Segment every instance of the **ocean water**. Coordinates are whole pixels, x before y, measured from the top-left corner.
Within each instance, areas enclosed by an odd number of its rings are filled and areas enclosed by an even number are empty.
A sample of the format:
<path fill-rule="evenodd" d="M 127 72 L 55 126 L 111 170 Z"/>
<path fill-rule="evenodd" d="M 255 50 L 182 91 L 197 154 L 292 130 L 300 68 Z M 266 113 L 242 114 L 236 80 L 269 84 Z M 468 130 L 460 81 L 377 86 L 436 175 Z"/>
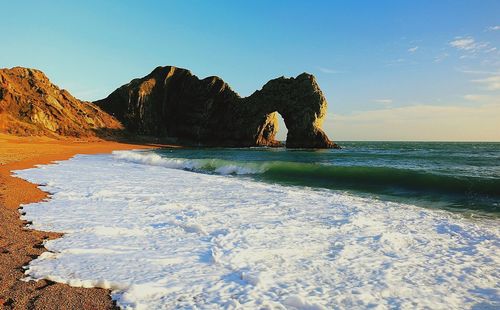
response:
<path fill-rule="evenodd" d="M 355 194 L 415 204 L 424 207 L 439 208 L 476 215 L 481 214 L 500 215 L 500 143 L 448 143 L 398 142 L 343 142 L 341 150 L 288 150 L 284 148 L 218 149 L 191 149 L 159 150 L 154 152 L 163 158 L 155 163 L 153 158 L 149 163 L 204 173 L 225 175 L 230 174 L 250 177 L 255 180 L 264 182 L 348 191 Z"/>
<path fill-rule="evenodd" d="M 64 238 L 46 242 L 47 252 L 31 262 L 26 269 L 27 279 L 47 279 L 76 286 L 109 288 L 120 307 L 127 309 L 388 309 L 490 309 L 500 307 L 500 229 L 498 224 L 499 182 L 499 144 L 433 143 L 343 143 L 344 149 L 315 151 L 256 148 L 252 149 L 194 149 L 114 152 L 108 155 L 79 155 L 69 160 L 16 172 L 17 176 L 39 184 L 42 189 L 51 193 L 51 200 L 23 206 L 23 216 L 35 229 L 65 232 Z"/>

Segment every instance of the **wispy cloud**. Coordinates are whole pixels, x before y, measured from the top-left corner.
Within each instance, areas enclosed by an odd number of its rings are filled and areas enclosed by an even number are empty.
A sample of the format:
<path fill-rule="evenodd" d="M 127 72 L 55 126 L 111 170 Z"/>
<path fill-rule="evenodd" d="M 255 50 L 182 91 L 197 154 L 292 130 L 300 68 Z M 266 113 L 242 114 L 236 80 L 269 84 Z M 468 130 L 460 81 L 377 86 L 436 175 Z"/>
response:
<path fill-rule="evenodd" d="M 495 25 L 497 26 L 491 26 L 487 28 L 487 31 L 499 31 L 500 29 L 500 25 Z"/>
<path fill-rule="evenodd" d="M 470 80 L 470 82 L 477 84 L 481 86 L 483 90 L 496 91 L 500 90 L 500 71 L 490 70 L 477 70 L 461 69 L 457 69 L 457 71 L 463 73 L 474 76 L 474 79 Z M 466 95 L 464 98 L 471 101 L 476 101 L 481 98 L 482 99 L 493 98 L 489 95 Z M 500 98 L 496 97 L 497 101 L 500 102 Z"/>
<path fill-rule="evenodd" d="M 398 59 L 388 61 L 386 64 L 389 66 L 397 65 L 401 65 L 405 63 L 406 63 L 406 59 L 402 58 L 398 58 Z"/>
<path fill-rule="evenodd" d="M 472 82 L 482 84 L 485 88 L 485 89 L 494 91 L 495 90 L 500 90 L 500 75 L 494 75 L 489 77 L 481 79 L 472 80 Z"/>
<path fill-rule="evenodd" d="M 377 103 L 382 104 L 388 105 L 393 103 L 393 100 L 391 99 L 374 99 L 376 100 L 372 100 Z"/>
<path fill-rule="evenodd" d="M 449 45 L 455 48 L 462 50 L 472 50 L 474 49 L 476 44 L 474 39 L 471 37 L 468 37 L 464 38 L 456 38 L 456 39 L 449 42 Z"/>
<path fill-rule="evenodd" d="M 319 67 L 318 70 L 323 73 L 330 74 L 332 74 L 341 73 L 342 71 L 332 69 L 324 67 Z"/>
<path fill-rule="evenodd" d="M 407 50 L 408 52 L 412 53 L 416 52 L 419 48 L 419 46 L 416 46 L 412 47 Z"/>
<path fill-rule="evenodd" d="M 496 47 L 492 47 L 490 48 L 485 50 L 485 53 L 490 53 L 495 51 L 498 49 Z"/>
<path fill-rule="evenodd" d="M 449 55 L 448 53 L 443 53 L 439 55 L 434 58 L 434 62 L 437 63 L 439 63 L 445 60 Z"/>
<path fill-rule="evenodd" d="M 487 95 L 475 94 L 468 94 L 464 96 L 464 99 L 468 101 L 479 102 L 486 101 L 490 99 L 491 99 L 491 97 Z"/>
<path fill-rule="evenodd" d="M 470 37 L 458 37 L 453 40 L 449 42 L 449 45 L 459 50 L 467 52 L 474 53 L 481 50 L 484 50 L 490 47 L 490 43 L 488 42 L 477 42 L 474 38 L 469 36 Z"/>
<path fill-rule="evenodd" d="M 500 72 L 496 71 L 492 71 L 476 70 L 458 69 L 456 69 L 460 72 L 468 74 L 479 75 L 500 75 Z"/>

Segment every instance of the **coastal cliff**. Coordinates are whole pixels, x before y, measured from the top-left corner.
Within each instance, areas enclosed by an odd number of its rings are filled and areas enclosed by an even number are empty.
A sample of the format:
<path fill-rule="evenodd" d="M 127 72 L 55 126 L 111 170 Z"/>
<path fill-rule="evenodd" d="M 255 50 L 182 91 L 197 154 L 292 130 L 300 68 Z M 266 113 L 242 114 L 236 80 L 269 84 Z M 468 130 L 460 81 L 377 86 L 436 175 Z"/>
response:
<path fill-rule="evenodd" d="M 24 136 L 32 135 L 54 137 L 111 137 L 125 133 L 137 136 L 172 139 L 179 143 L 191 145 L 232 147 L 273 146 L 282 145 L 275 138 L 278 128 L 278 113 L 282 116 L 288 131 L 286 146 L 296 148 L 336 148 L 321 128 L 327 109 L 327 102 L 314 77 L 306 72 L 294 78 L 279 77 L 268 82 L 261 89 L 243 99 L 221 79 L 214 76 L 200 79 L 185 69 L 168 66 L 158 67 L 145 77 L 133 80 L 114 91 L 106 98 L 93 103 L 78 100 L 67 91 L 56 86 L 40 70 L 17 67 L 10 69 L 0 69 L 0 132 Z"/>
<path fill-rule="evenodd" d="M 123 129 L 119 121 L 112 117 L 92 103 L 78 100 L 67 91 L 52 84 L 45 74 L 39 70 L 19 67 L 8 69 L 0 69 L 0 132 L 23 136 L 32 135 L 54 137 L 91 137 L 96 136 L 106 131 L 118 131 Z"/>
<path fill-rule="evenodd" d="M 219 77 L 212 76 L 201 80 L 186 69 L 168 66 L 158 67 L 145 77 L 133 80 L 117 89 L 106 98 L 93 103 L 121 121 L 129 131 L 141 135 L 176 138 L 182 142 L 198 145 L 247 147 L 252 146 L 274 146 L 280 144 L 275 139 L 278 124 L 276 112 L 281 114 L 288 129 L 286 147 L 329 148 L 337 147 L 320 128 L 326 114 L 327 102 L 313 75 L 304 73 L 294 78 L 281 77 L 270 81 L 249 97 L 242 98 L 235 92 Z"/>

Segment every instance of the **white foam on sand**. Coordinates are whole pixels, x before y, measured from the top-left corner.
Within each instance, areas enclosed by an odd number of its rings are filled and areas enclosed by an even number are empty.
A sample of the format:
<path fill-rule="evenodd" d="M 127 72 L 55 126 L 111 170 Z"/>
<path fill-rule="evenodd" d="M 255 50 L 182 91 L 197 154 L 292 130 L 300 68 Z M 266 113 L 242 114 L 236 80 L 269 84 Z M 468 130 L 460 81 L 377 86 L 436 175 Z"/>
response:
<path fill-rule="evenodd" d="M 139 159 L 134 162 L 109 155 L 80 156 L 55 164 L 16 172 L 17 176 L 45 186 L 41 188 L 52 193 L 50 200 L 23 206 L 24 219 L 32 221 L 35 229 L 65 232 L 64 237 L 45 243 L 49 252 L 30 262 L 26 274 L 33 279 L 49 279 L 75 286 L 108 288 L 120 307 L 127 309 L 199 308 L 204 309 L 290 309 L 433 308 L 494 308 L 500 306 L 500 230 L 497 220 L 470 220 L 442 211 L 428 210 L 411 206 L 362 198 L 330 191 L 266 184 L 230 176 L 208 175 L 153 165 L 139 157 L 150 155 L 138 153 Z"/>

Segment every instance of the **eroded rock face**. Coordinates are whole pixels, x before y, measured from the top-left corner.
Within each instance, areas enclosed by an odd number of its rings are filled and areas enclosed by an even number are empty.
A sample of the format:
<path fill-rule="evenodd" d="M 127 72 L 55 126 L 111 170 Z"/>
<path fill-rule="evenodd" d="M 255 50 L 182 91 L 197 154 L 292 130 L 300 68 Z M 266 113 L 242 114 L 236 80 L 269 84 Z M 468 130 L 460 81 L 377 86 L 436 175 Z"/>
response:
<path fill-rule="evenodd" d="M 246 98 L 242 99 L 246 105 L 253 107 L 258 119 L 277 112 L 282 116 L 288 131 L 286 143 L 286 147 L 328 148 L 336 146 L 328 138 L 321 128 L 327 109 L 327 102 L 320 89 L 314 77 L 314 76 L 304 73 L 294 78 L 286 78 L 282 77 L 270 81 L 259 91 Z M 265 135 L 257 137 L 263 139 L 262 145 L 272 144 L 276 133 L 275 129 L 277 122 L 275 117 L 270 119 L 268 117 L 264 123 L 264 128 L 269 128 L 270 133 L 267 139 L 267 144 Z"/>
<path fill-rule="evenodd" d="M 210 77 L 200 80 L 188 70 L 169 66 L 159 67 L 143 78 L 135 79 L 119 88 L 106 98 L 95 102 L 100 107 L 120 120 L 131 131 L 138 134 L 165 137 L 174 137 L 184 142 L 213 146 L 271 146 L 279 144 L 275 139 L 278 124 L 276 112 L 281 114 L 288 129 L 286 147 L 321 148 L 336 147 L 321 129 L 322 122 L 326 113 L 327 103 L 313 75 L 304 73 L 295 78 L 278 78 L 270 81 L 259 91 L 243 99 L 228 86 L 224 81 L 217 77 Z"/>
<path fill-rule="evenodd" d="M 19 135 L 42 135 L 56 137 L 61 136 L 84 137 L 91 137 L 104 130 L 119 130 L 123 128 L 119 121 L 110 116 L 92 103 L 78 100 L 65 90 L 61 90 L 56 86 L 39 70 L 17 67 L 10 69 L 0 69 L 0 132 L 4 132 Z"/>

